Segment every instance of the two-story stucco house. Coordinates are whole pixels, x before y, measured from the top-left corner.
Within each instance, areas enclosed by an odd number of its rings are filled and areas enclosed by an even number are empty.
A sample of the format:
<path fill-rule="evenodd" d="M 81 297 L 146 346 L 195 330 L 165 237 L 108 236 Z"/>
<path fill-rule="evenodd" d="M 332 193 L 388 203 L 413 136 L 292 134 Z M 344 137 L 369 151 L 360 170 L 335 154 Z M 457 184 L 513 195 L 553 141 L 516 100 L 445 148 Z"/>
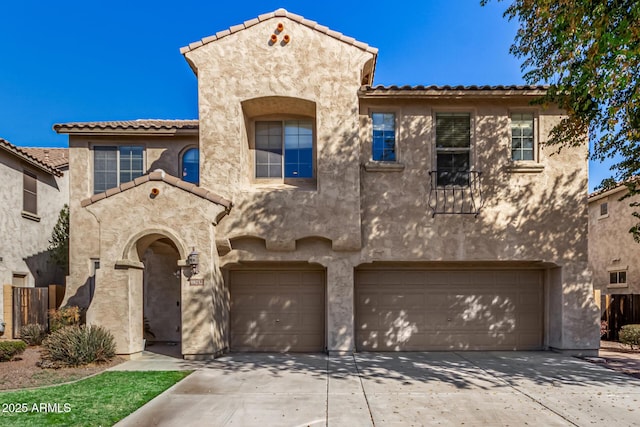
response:
<path fill-rule="evenodd" d="M 154 120 L 57 124 L 54 130 L 69 135 L 71 174 L 71 267 L 65 303 L 87 307 L 87 322 L 102 324 L 115 333 L 119 353 L 134 354 L 143 349 L 143 319 L 147 319 L 157 340 L 179 342 L 186 358 L 206 357 L 229 351 L 343 351 L 498 350 L 554 349 L 574 353 L 593 353 L 598 347 L 598 319 L 587 262 L 587 145 L 550 156 L 540 147 L 563 112 L 529 104 L 547 89 L 539 86 L 372 87 L 378 50 L 281 8 L 196 42 L 180 50 L 198 78 L 199 120 Z"/>
<path fill-rule="evenodd" d="M 619 184 L 613 188 L 592 193 L 589 197 L 589 261 L 593 276 L 594 289 L 601 295 L 602 320 L 608 320 L 611 338 L 617 337 L 618 329 L 625 324 L 640 322 L 640 245 L 634 241 L 633 236 L 629 231 L 639 221 L 631 214 L 638 210 L 631 203 L 640 201 L 640 197 L 636 196 L 622 198 L 628 194 L 628 182 Z"/>
<path fill-rule="evenodd" d="M 68 181 L 68 150 L 60 148 L 36 148 L 20 147 L 0 138 L 0 179 L 2 183 L 0 194 L 0 228 L 3 242 L 0 252 L 0 284 L 9 284 L 20 287 L 46 286 L 52 284 L 64 284 L 64 272 L 51 261 L 48 249 L 52 231 L 57 221 L 60 211 L 69 200 Z M 0 319 L 4 319 L 4 304 L 0 304 Z"/>

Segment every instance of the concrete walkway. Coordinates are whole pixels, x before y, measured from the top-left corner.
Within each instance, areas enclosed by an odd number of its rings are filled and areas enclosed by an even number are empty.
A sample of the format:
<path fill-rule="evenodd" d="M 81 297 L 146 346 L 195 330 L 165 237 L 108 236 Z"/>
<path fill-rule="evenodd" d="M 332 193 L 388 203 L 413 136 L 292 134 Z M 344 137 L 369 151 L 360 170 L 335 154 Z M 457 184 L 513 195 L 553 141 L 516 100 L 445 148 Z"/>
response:
<path fill-rule="evenodd" d="M 434 353 L 360 353 L 355 356 L 333 357 L 322 354 L 240 354 L 227 356 L 208 362 L 191 362 L 159 356 L 128 362 L 111 369 L 197 369 L 194 373 L 120 422 L 118 426 L 339 426 L 398 426 L 421 425 L 510 426 L 533 425 L 558 426 L 590 426 L 597 425 L 636 426 L 640 424 L 640 380 L 585 361 L 549 352 L 438 352 Z"/>

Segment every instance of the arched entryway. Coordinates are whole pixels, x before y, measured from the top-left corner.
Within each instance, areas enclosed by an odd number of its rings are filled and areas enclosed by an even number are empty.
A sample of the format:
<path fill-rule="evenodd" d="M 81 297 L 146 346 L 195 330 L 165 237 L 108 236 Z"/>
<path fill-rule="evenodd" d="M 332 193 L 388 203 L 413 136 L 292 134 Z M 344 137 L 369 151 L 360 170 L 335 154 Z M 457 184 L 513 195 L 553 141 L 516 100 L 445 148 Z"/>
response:
<path fill-rule="evenodd" d="M 175 347 L 175 354 L 181 354 L 182 328 L 182 305 L 181 286 L 182 276 L 178 261 L 184 257 L 183 251 L 178 249 L 179 244 L 176 238 L 169 233 L 155 231 L 136 236 L 132 239 L 132 244 L 127 252 L 130 258 L 137 258 L 143 265 L 141 289 L 141 305 L 142 329 L 140 333 L 146 342 L 146 350 L 167 352 L 167 345 Z"/>
<path fill-rule="evenodd" d="M 143 277 L 143 313 L 145 336 L 147 343 L 157 342 L 168 343 L 179 343 L 181 339 L 181 304 L 180 271 L 177 265 L 180 258 L 178 250 L 169 238 L 161 238 L 151 243 L 142 254 L 141 259 L 145 267 Z"/>

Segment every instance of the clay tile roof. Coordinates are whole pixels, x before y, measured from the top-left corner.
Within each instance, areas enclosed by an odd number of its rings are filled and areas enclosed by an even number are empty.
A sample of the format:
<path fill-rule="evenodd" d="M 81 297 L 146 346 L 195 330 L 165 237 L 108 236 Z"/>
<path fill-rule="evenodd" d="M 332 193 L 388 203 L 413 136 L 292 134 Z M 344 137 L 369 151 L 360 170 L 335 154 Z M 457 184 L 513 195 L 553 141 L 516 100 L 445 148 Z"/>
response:
<path fill-rule="evenodd" d="M 543 94 L 549 89 L 549 85 L 413 85 L 402 85 L 404 86 L 393 85 L 387 86 L 379 85 L 377 86 L 362 86 L 359 92 L 361 96 L 374 95 L 402 95 L 417 96 L 421 95 L 455 93 L 461 92 L 471 94 L 486 95 L 500 93 L 515 93 L 537 95 Z"/>
<path fill-rule="evenodd" d="M 601 188 L 589 194 L 588 197 L 590 201 L 595 198 L 598 199 L 605 195 L 605 192 L 608 196 L 608 194 L 615 193 L 621 189 L 622 186 L 628 188 L 635 184 L 637 186 L 640 182 L 640 176 L 633 176 L 624 180 L 616 182 L 616 184 L 612 186 Z"/>
<path fill-rule="evenodd" d="M 198 130 L 198 120 L 173 120 L 151 119 L 137 119 L 139 120 L 117 121 L 85 122 L 75 122 L 56 124 L 52 128 L 59 133 L 98 133 L 112 131 L 116 131 L 123 132 L 127 131 L 140 132 L 155 132 L 185 130 Z"/>
<path fill-rule="evenodd" d="M 255 25 L 261 22 L 274 18 L 285 17 L 293 21 L 303 25 L 354 46 L 377 56 L 378 49 L 361 42 L 359 42 L 354 39 L 336 31 L 331 30 L 324 26 L 318 25 L 317 22 L 307 19 L 301 16 L 287 11 L 281 8 L 273 12 L 260 15 L 256 18 L 246 21 L 242 24 L 236 25 L 219 32 L 214 36 L 205 37 L 199 41 L 192 43 L 180 49 L 181 54 L 185 54 L 204 45 Z"/>
<path fill-rule="evenodd" d="M 174 176 L 168 174 L 162 170 L 158 169 L 145 175 L 140 176 L 134 180 L 113 188 L 101 193 L 96 194 L 91 197 L 81 201 L 81 206 L 85 207 L 106 198 L 113 196 L 150 181 L 162 181 L 168 184 L 181 189 L 204 199 L 220 205 L 224 207 L 227 214 L 232 206 L 232 202 L 208 190 L 191 183 L 183 181 Z"/>
<path fill-rule="evenodd" d="M 59 168 L 67 166 L 69 164 L 69 160 L 68 149 L 64 148 L 45 148 L 47 147 L 40 148 L 24 147 L 21 149 L 44 163 L 46 163 L 55 168 Z"/>
<path fill-rule="evenodd" d="M 43 171 L 56 176 L 62 176 L 62 172 L 58 168 L 68 165 L 68 149 L 52 148 L 28 148 L 15 146 L 3 138 L 0 138 L 0 149 L 1 149 L 12 154 L 31 165 L 36 167 Z M 43 151 L 55 152 L 57 153 L 47 160 L 47 159 Z M 54 156 L 56 160 L 51 160 Z M 64 157 L 66 161 L 62 160 Z"/>

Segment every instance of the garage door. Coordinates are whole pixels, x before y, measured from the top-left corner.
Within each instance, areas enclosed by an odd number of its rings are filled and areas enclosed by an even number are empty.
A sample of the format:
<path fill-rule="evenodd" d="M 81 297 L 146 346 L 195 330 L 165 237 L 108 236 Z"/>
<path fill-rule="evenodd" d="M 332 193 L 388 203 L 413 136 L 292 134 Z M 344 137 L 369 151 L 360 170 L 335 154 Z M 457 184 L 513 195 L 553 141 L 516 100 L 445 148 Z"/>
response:
<path fill-rule="evenodd" d="M 440 350 L 537 350 L 543 347 L 543 321 L 544 315 L 542 279 L 540 271 L 469 271 L 364 270 L 356 272 L 356 348 L 362 351 L 417 351 Z"/>
<path fill-rule="evenodd" d="M 230 271 L 230 295 L 231 299 L 230 316 L 230 346 L 232 351 L 299 352 L 314 352 L 323 351 L 325 347 L 325 287 L 324 270 L 253 270 L 251 271 Z"/>

